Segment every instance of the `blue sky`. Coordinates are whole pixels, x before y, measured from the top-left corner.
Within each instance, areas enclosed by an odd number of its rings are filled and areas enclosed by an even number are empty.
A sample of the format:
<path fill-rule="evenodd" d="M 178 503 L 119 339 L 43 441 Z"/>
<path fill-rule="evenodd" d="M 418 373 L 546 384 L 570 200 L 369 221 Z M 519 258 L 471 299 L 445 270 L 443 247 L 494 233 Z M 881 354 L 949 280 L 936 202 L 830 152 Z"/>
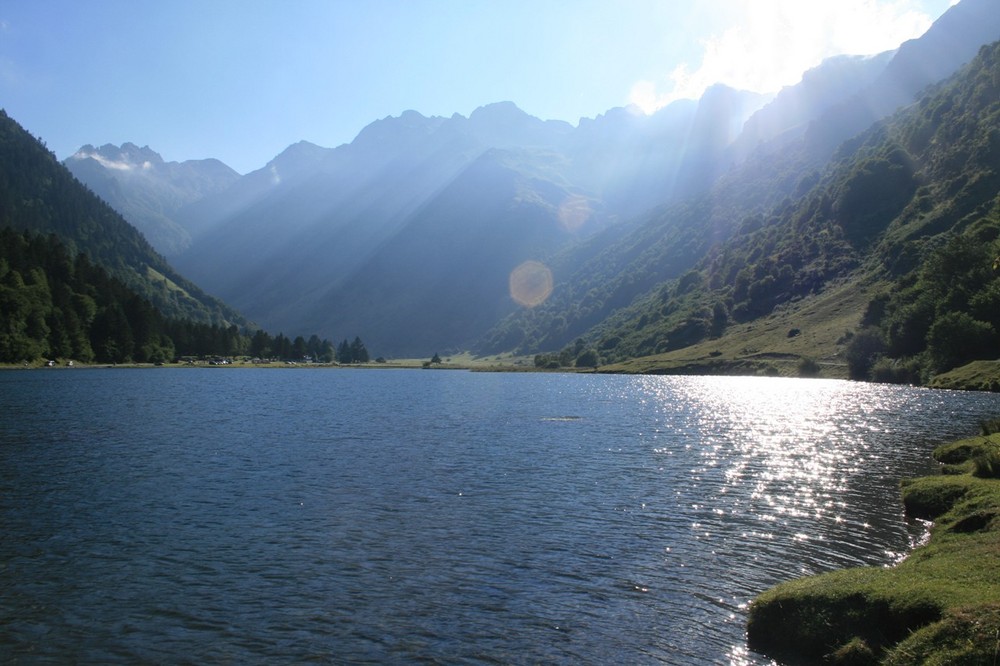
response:
<path fill-rule="evenodd" d="M 764 93 L 798 82 L 802 72 L 830 55 L 876 53 L 922 33 L 955 0 L 159 0 L 8 0 L 0 6 L 0 106 L 62 159 L 83 145 L 131 142 L 149 146 L 169 160 L 217 157 L 242 173 L 257 169 L 289 145 L 302 139 L 330 147 L 350 141 L 369 122 L 413 108 L 425 115 L 466 115 L 483 104 L 510 100 L 534 116 L 573 122 L 633 103 L 649 112 L 678 97 L 696 98 L 707 85 L 718 82 Z"/>

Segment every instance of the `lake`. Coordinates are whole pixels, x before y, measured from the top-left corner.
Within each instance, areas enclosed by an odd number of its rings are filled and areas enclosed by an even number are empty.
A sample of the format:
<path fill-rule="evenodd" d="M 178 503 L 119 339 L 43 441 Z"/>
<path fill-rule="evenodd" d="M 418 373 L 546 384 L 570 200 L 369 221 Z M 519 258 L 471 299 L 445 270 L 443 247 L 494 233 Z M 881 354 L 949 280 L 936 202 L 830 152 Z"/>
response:
<path fill-rule="evenodd" d="M 978 420 L 1000 415 L 1000 396 L 824 380 L 475 373 L 448 371 L 320 369 L 78 369 L 0 372 L 0 659 L 60 663 L 585 663 L 768 664 L 745 647 L 746 604 L 759 592 L 783 579 L 847 566 L 892 564 L 908 551 L 926 528 L 904 520 L 898 479 L 930 472 L 934 444 L 976 432 Z"/>

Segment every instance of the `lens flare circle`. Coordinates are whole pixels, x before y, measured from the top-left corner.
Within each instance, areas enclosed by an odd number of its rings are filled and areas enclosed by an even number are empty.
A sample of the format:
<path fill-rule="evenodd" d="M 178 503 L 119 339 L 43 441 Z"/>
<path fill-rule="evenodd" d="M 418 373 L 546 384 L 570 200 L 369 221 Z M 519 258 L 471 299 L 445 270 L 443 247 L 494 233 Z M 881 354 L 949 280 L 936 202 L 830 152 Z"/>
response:
<path fill-rule="evenodd" d="M 529 308 L 535 307 L 546 301 L 553 289 L 553 277 L 551 271 L 545 264 L 533 260 L 529 260 L 522 263 L 511 272 L 509 278 L 509 289 L 511 298 L 520 305 Z"/>

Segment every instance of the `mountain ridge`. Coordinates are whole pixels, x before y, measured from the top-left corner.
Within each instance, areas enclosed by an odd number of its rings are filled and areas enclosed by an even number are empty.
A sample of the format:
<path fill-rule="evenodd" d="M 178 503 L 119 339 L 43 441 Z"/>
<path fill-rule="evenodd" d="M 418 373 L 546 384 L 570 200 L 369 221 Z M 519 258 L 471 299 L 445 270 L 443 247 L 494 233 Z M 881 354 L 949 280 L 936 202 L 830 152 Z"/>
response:
<path fill-rule="evenodd" d="M 98 148 L 87 144 L 63 162 L 72 174 L 118 211 L 161 252 L 168 255 L 175 254 L 191 244 L 190 232 L 175 219 L 184 206 L 228 187 L 238 179 L 239 174 L 217 159 L 191 160 L 180 162 L 167 162 L 148 146 L 141 147 L 127 142 L 118 147 L 108 143 Z"/>
<path fill-rule="evenodd" d="M 365 339 L 379 338 L 386 354 L 426 354 L 434 338 L 414 342 L 417 324 L 441 331 L 465 331 L 464 339 L 441 335 L 433 349 L 501 351 L 504 343 L 525 352 L 554 351 L 580 337 L 600 342 L 596 327 L 677 280 L 732 235 L 761 226 L 816 187 L 829 160 L 844 159 L 843 144 L 872 124 L 876 115 L 906 104 L 940 72 L 969 59 L 979 34 L 1000 35 L 1000 21 L 985 0 L 961 0 L 920 38 L 873 57 L 833 59 L 804 74 L 801 82 L 768 100 L 720 86 L 711 88 L 701 100 L 670 104 L 648 118 L 620 108 L 574 125 L 532 118 L 511 102 L 488 104 L 466 116 L 428 117 L 411 110 L 371 122 L 352 142 L 331 149 L 300 142 L 223 190 L 185 206 L 179 214 L 192 235 L 192 245 L 174 258 L 180 270 L 271 328 L 312 328 L 305 321 L 339 329 L 344 322 L 370 322 L 371 330 L 357 330 Z M 494 253 L 508 258 L 508 273 L 525 260 L 548 264 L 556 284 L 549 301 L 528 311 L 518 310 L 498 275 L 473 298 L 461 294 L 477 280 L 445 279 L 436 298 L 465 303 L 465 309 L 434 325 L 421 315 L 438 307 L 391 307 L 405 316 L 383 312 L 391 271 L 372 270 L 393 255 L 397 266 L 420 267 L 419 257 L 408 257 L 403 250 L 421 248 L 411 229 L 419 229 L 448 248 L 437 260 L 461 265 L 468 253 L 479 257 L 474 239 L 490 237 Z M 518 244 L 516 221 L 507 215 L 524 197 L 545 229 L 571 217 L 581 224 L 574 233 L 553 236 L 530 250 Z M 502 200 L 482 183 L 466 192 L 481 203 L 459 201 L 453 184 L 471 176 L 482 159 L 522 184 Z M 460 225 L 443 212 L 442 200 L 468 212 Z M 490 331 L 462 327 L 463 320 L 480 322 L 501 316 Z M 653 335 L 647 345 L 635 345 L 629 353 L 654 353 L 662 344 Z M 423 284 L 416 272 L 407 279 L 394 278 L 397 291 Z M 489 236 L 489 225 L 508 225 L 510 233 Z M 431 209 L 450 236 L 434 228 Z M 935 69 L 922 73 L 917 65 L 933 60 Z M 672 346 L 688 338 L 674 334 Z"/>

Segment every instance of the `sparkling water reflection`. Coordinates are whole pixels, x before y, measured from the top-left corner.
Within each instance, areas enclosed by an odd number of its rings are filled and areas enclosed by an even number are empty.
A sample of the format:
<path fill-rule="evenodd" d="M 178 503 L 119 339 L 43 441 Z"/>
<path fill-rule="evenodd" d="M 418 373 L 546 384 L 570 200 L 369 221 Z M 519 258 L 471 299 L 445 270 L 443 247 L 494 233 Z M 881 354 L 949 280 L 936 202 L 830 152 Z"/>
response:
<path fill-rule="evenodd" d="M 897 479 L 928 471 L 932 443 L 970 432 L 978 419 L 1000 413 L 997 396 L 811 380 L 469 374 L 447 372 L 214 369 L 126 371 L 76 370 L 0 373 L 0 526 L 0 654 L 6 658 L 85 662 L 337 662 L 754 664 L 743 638 L 746 604 L 757 592 L 785 578 L 848 565 L 886 565 L 905 552 L 921 530 L 903 520 Z"/>

